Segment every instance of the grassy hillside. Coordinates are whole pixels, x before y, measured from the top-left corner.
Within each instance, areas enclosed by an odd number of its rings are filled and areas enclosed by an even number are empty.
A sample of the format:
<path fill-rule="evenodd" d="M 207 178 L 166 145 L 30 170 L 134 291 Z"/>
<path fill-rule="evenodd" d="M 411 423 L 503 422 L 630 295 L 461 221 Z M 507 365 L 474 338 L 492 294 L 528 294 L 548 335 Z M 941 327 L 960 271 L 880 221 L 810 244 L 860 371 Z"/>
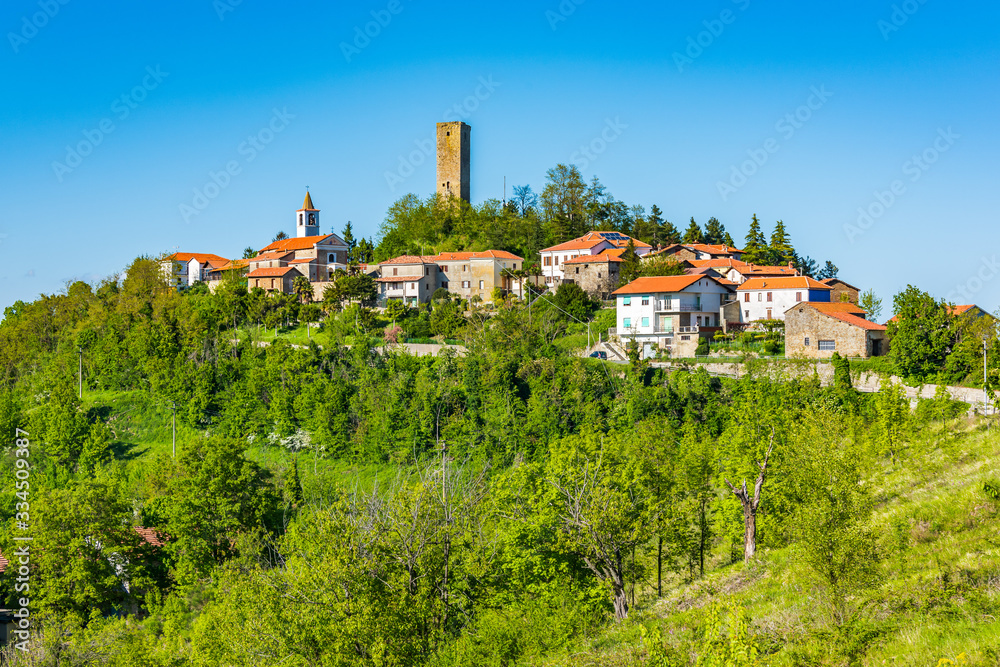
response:
<path fill-rule="evenodd" d="M 588 638 L 562 655 L 528 661 L 537 665 L 673 665 L 702 652 L 705 623 L 714 605 L 722 605 L 724 622 L 730 609 L 743 608 L 749 614 L 760 665 L 1000 665 L 1000 502 L 984 492 L 984 481 L 1000 479 L 1000 430 L 983 423 L 960 421 L 941 426 L 901 451 L 898 461 L 873 470 L 869 479 L 879 504 L 872 521 L 880 537 L 884 584 L 850 600 L 851 616 L 844 620 L 834 619 L 827 590 L 802 562 L 795 547 L 762 551 L 756 563 L 722 566 L 699 580 L 687 581 L 674 577 L 658 601 L 650 584 L 637 596 L 641 601 L 634 618 Z M 664 660 L 657 663 L 654 642 L 642 639 L 642 629 L 662 635 Z M 726 557 L 716 552 L 716 563 Z"/>

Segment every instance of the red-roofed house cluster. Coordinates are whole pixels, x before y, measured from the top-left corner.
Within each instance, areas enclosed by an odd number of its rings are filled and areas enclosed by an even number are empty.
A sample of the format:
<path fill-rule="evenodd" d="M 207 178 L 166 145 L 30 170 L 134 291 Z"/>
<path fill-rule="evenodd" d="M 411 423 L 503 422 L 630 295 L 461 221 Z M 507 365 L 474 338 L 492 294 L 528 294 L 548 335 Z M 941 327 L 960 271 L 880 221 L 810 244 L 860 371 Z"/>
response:
<path fill-rule="evenodd" d="M 691 356 L 700 338 L 714 338 L 716 333 L 736 326 L 740 328 L 766 320 L 784 321 L 786 337 L 786 355 L 822 358 L 838 352 L 843 356 L 856 357 L 880 356 L 888 351 L 885 326 L 867 320 L 865 311 L 858 306 L 859 289 L 837 278 L 820 281 L 800 274 L 794 266 L 760 266 L 742 261 L 743 250 L 723 245 L 693 244 L 674 244 L 648 253 L 644 259 L 665 256 L 674 257 L 685 269 L 687 275 L 655 278 L 640 278 L 614 292 L 617 310 L 617 326 L 613 335 L 639 344 L 644 357 L 653 356 L 657 350 L 666 350 L 675 356 Z"/>
<path fill-rule="evenodd" d="M 383 305 L 390 300 L 399 300 L 411 306 L 428 301 L 437 289 L 442 288 L 467 300 L 478 297 L 485 302 L 491 301 L 494 289 L 498 288 L 506 294 L 521 286 L 513 273 L 524 269 L 524 259 L 507 251 L 487 250 L 478 252 L 445 252 L 431 256 L 402 255 L 381 263 L 378 267 L 379 303 Z"/>

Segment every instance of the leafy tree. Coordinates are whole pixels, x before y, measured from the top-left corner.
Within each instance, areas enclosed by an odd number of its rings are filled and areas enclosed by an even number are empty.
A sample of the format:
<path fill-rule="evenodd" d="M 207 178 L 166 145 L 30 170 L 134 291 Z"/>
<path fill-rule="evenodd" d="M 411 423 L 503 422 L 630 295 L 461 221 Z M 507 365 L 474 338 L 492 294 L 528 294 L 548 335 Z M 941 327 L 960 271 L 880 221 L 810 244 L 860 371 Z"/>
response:
<path fill-rule="evenodd" d="M 850 365 L 849 360 L 843 357 L 835 351 L 831 358 L 831 362 L 834 369 L 834 387 L 840 390 L 849 390 L 853 388 L 850 371 Z"/>
<path fill-rule="evenodd" d="M 619 269 L 619 279 L 621 284 L 626 284 L 630 282 L 640 275 L 642 270 L 642 262 L 635 250 L 635 244 L 631 238 L 620 257 L 621 261 Z"/>
<path fill-rule="evenodd" d="M 258 254 L 257 250 L 250 246 L 247 246 L 243 251 L 242 255 L 242 259 L 251 259 L 257 256 Z"/>
<path fill-rule="evenodd" d="M 293 458 L 291 471 L 285 475 L 285 500 L 294 507 L 301 507 L 304 503 L 304 494 L 297 464 L 297 458 Z"/>
<path fill-rule="evenodd" d="M 533 192 L 530 186 L 526 184 L 521 186 L 513 186 L 513 196 L 512 200 L 515 204 L 521 217 L 527 217 L 529 213 L 537 209 L 539 200 L 537 195 Z"/>
<path fill-rule="evenodd" d="M 385 316 L 394 322 L 404 317 L 408 309 L 404 302 L 395 298 L 387 302 L 385 308 Z"/>
<path fill-rule="evenodd" d="M 692 217 L 683 237 L 683 243 L 690 244 L 696 244 L 705 243 L 705 237 L 700 227 L 693 217 Z"/>
<path fill-rule="evenodd" d="M 294 278 L 292 286 L 292 290 L 301 303 L 308 303 L 312 300 L 314 293 L 312 286 L 307 277 L 301 275 Z"/>
<path fill-rule="evenodd" d="M 550 240 L 554 243 L 561 243 L 581 235 L 585 232 L 585 214 L 584 207 L 587 188 L 577 167 L 560 164 L 547 171 L 547 182 L 540 198 L 542 210 L 550 226 Z"/>
<path fill-rule="evenodd" d="M 894 319 L 889 321 L 887 333 L 890 341 L 889 358 L 903 376 L 921 379 L 930 378 L 944 367 L 955 340 L 951 314 L 946 303 L 936 301 L 927 293 L 909 284 L 906 289 L 894 297 L 893 303 Z"/>
<path fill-rule="evenodd" d="M 588 321 L 595 311 L 599 308 L 600 304 L 589 296 L 578 284 L 564 282 L 559 285 L 553 298 L 553 303 L 569 316 L 580 321 Z M 561 313 L 559 317 L 567 317 Z"/>
<path fill-rule="evenodd" d="M 452 338 L 456 336 L 466 324 L 463 304 L 459 301 L 444 300 L 436 303 L 430 315 L 430 328 L 434 334 Z"/>
<path fill-rule="evenodd" d="M 858 305 L 867 312 L 867 320 L 877 322 L 880 320 L 883 308 L 883 300 L 877 296 L 873 289 L 869 289 L 862 294 Z"/>
<path fill-rule="evenodd" d="M 651 276 L 663 276 L 684 275 L 684 268 L 677 260 L 670 256 L 660 255 L 651 258 L 641 260 L 637 277 Z"/>

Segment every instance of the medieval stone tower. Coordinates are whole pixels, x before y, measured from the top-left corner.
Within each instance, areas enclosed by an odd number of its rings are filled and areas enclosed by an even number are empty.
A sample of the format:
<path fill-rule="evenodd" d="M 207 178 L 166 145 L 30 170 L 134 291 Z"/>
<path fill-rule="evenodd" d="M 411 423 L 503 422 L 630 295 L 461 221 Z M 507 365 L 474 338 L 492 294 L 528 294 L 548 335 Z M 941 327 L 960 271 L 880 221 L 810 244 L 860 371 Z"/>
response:
<path fill-rule="evenodd" d="M 471 203 L 470 190 L 470 143 L 471 127 L 463 122 L 446 122 L 437 124 L 437 192 L 445 199 L 454 196 Z"/>

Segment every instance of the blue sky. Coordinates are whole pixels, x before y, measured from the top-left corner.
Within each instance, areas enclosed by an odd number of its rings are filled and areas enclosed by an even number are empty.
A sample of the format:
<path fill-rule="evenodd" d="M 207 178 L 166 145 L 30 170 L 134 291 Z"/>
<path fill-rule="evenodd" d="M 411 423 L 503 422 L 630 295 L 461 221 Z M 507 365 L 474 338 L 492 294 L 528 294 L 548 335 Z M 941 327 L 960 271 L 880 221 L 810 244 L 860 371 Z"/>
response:
<path fill-rule="evenodd" d="M 325 231 L 338 231 L 351 219 L 358 235 L 374 236 L 389 204 L 409 191 L 424 196 L 434 191 L 434 160 L 419 149 L 439 121 L 462 118 L 472 126 L 472 200 L 503 196 L 503 182 L 543 188 L 547 168 L 576 160 L 588 179 L 596 173 L 615 196 L 630 204 L 658 205 L 678 227 L 716 215 L 739 242 L 755 212 L 768 235 L 775 220 L 783 218 L 800 253 L 837 263 L 844 279 L 882 295 L 889 311 L 893 294 L 912 283 L 942 298 L 995 310 L 1000 306 L 1000 240 L 996 113 L 1000 96 L 1000 8 L 994 3 L 920 0 L 830 4 L 720 0 L 667 6 L 597 0 L 486 3 L 368 0 L 340 8 L 326 3 L 190 0 L 162 3 L 11 0 L 0 7 L 0 90 L 6 103 L 0 106 L 0 306 L 60 290 L 68 279 L 95 280 L 123 269 L 135 256 L 179 249 L 235 257 L 247 246 L 263 247 L 279 229 L 293 232 L 293 217 L 309 184 Z M 399 166 L 416 150 L 412 174 Z M 366 28 L 375 36 L 355 41 Z"/>

